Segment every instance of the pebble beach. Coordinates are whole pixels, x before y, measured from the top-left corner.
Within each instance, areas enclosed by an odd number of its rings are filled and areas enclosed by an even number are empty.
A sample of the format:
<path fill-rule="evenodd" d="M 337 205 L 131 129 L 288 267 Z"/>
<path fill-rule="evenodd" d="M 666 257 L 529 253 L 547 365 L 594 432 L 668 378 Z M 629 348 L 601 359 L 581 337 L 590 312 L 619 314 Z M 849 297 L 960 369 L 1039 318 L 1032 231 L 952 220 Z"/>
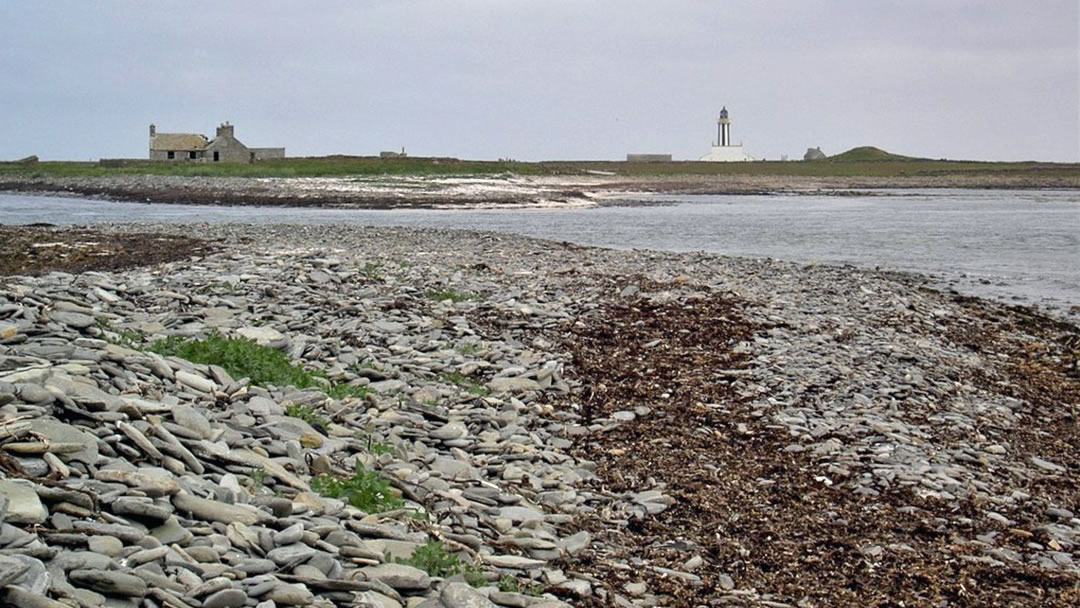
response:
<path fill-rule="evenodd" d="M 1080 432 L 1080 330 L 1037 312 L 931 290 L 919 275 L 702 254 L 597 249 L 503 234 L 434 229 L 218 224 L 114 224 L 81 233 L 44 227 L 31 241 L 65 251 L 57 263 L 5 268 L 0 289 L 0 581 L 5 605 L 28 607 L 415 607 L 983 605 L 1073 606 L 1080 601 Z M 234 376 L 224 368 L 154 351 L 155 343 L 205 340 L 211 336 L 248 340 L 280 353 L 319 379 L 304 388 Z M 359 470 L 387 485 L 387 510 L 365 509 L 326 490 L 326 479 L 347 480 Z M 100 257 L 131 262 L 95 265 L 93 251 L 110 240 L 156 252 L 149 265 L 113 250 Z M 443 557 L 442 568 L 423 567 L 417 551 Z"/>

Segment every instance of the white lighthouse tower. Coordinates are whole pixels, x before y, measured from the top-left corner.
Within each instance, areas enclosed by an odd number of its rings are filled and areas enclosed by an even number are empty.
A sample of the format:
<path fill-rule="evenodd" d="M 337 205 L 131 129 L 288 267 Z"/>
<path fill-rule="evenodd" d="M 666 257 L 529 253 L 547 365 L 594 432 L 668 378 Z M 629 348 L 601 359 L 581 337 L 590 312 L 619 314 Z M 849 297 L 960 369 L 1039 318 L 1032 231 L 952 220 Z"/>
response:
<path fill-rule="evenodd" d="M 755 160 L 744 153 L 742 144 L 733 145 L 731 141 L 731 122 L 725 105 L 721 111 L 717 120 L 717 139 L 712 146 L 710 153 L 700 158 L 701 161 L 716 162 L 735 162 L 750 161 Z"/>
<path fill-rule="evenodd" d="M 725 105 L 721 111 L 717 120 L 718 128 L 718 137 L 715 146 L 724 147 L 730 146 L 730 121 L 728 117 L 728 112 Z"/>

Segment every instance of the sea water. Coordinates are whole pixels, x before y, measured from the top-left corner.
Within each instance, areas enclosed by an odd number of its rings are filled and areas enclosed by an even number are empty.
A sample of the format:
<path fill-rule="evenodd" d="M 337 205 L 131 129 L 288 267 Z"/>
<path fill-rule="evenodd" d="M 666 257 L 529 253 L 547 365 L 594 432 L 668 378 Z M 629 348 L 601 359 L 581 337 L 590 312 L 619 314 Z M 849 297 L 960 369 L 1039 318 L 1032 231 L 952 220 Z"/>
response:
<path fill-rule="evenodd" d="M 767 257 L 809 263 L 845 264 L 929 274 L 939 286 L 1016 303 L 1033 304 L 1077 319 L 1080 302 L 1080 192 L 1033 190 L 887 190 L 837 195 L 685 195 L 640 197 L 645 205 L 568 209 L 472 210 L 357 210 L 268 207 L 234 207 L 123 203 L 87 199 L 0 194 L 0 224 L 48 223 L 62 225 L 128 221 L 179 222 L 326 223 L 389 226 L 449 227 L 501 231 L 593 246 L 688 251 L 698 250 L 740 256 Z"/>

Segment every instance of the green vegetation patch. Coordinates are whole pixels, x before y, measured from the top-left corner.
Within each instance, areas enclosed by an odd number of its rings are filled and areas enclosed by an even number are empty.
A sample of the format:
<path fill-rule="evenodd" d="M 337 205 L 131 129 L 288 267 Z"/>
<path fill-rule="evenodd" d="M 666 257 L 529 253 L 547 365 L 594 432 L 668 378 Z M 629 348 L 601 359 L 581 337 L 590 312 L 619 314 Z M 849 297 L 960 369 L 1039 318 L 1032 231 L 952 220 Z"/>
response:
<path fill-rule="evenodd" d="M 503 174 L 534 175 L 546 173 L 541 164 L 508 160 L 488 161 L 417 157 L 391 158 L 347 156 L 326 156 L 322 157 L 302 157 L 266 160 L 253 163 L 238 163 L 168 162 L 137 159 L 125 159 L 101 162 L 39 162 L 30 164 L 9 162 L 0 162 L 0 175 L 27 175 L 32 177 L 101 176 L 130 174 L 139 175 L 171 175 L 195 177 L 312 177 L 335 176 L 473 176 L 484 175 L 495 176 Z"/>
<path fill-rule="evenodd" d="M 894 154 L 873 146 L 861 146 L 833 156 L 828 157 L 824 160 L 835 162 L 897 161 L 928 160 Z"/>
<path fill-rule="evenodd" d="M 113 327 L 109 322 L 103 319 L 97 319 L 97 325 L 102 332 L 100 337 L 110 343 L 133 350 L 142 350 L 142 343 L 145 337 L 142 333 L 132 330 L 126 330 Z"/>
<path fill-rule="evenodd" d="M 456 348 L 457 352 L 465 356 L 469 356 L 477 354 L 480 350 L 480 345 L 471 341 L 470 343 L 465 343 L 461 345 Z"/>
<path fill-rule="evenodd" d="M 263 346 L 245 338 L 228 338 L 216 331 L 201 340 L 173 336 L 151 343 L 149 350 L 164 356 L 174 356 L 196 363 L 220 366 L 235 378 L 248 377 L 253 385 L 293 386 L 297 388 L 316 388 L 325 392 L 331 397 L 340 399 L 346 396 L 362 397 L 367 394 L 367 388 L 330 382 L 322 371 L 310 370 L 293 364 L 283 352 L 274 348 Z"/>
<path fill-rule="evenodd" d="M 285 415 L 300 419 L 315 427 L 321 427 L 325 428 L 330 424 L 329 420 L 319 414 L 318 410 L 312 407 L 294 404 L 290 405 L 285 408 Z"/>
<path fill-rule="evenodd" d="M 440 377 L 443 382 L 461 387 L 470 393 L 479 396 L 486 396 L 490 394 L 490 390 L 486 387 L 459 372 L 453 372 Z"/>
<path fill-rule="evenodd" d="M 340 400 L 349 397 L 364 398 L 371 391 L 365 386 L 360 386 L 343 383 L 332 383 L 330 387 L 324 390 L 329 397 Z M 317 374 L 320 372 L 312 372 Z"/>
<path fill-rule="evenodd" d="M 743 163 L 722 163 L 695 161 L 648 162 L 598 161 L 565 161 L 519 162 L 510 160 L 486 161 L 420 157 L 392 158 L 335 156 L 276 159 L 250 163 L 182 163 L 130 159 L 110 162 L 59 162 L 49 161 L 33 163 L 0 162 L 0 182 L 6 177 L 32 178 L 131 175 L 162 175 L 236 177 L 353 177 L 365 179 L 381 176 L 439 176 L 578 175 L 596 171 L 622 176 L 701 175 L 749 175 L 822 176 L 876 176 L 943 175 L 947 174 L 986 175 L 1012 174 L 1039 177 L 1043 176 L 1074 177 L 1080 174 L 1080 164 L 1072 163 L 968 161 L 915 158 L 891 154 L 869 145 L 813 162 L 764 161 Z"/>
<path fill-rule="evenodd" d="M 353 436 L 354 438 L 365 442 L 365 451 L 370 454 L 374 455 L 393 454 L 393 448 L 388 444 L 377 440 L 370 435 L 361 431 L 357 431 Z"/>
<path fill-rule="evenodd" d="M 514 576 L 509 574 L 505 574 L 498 580 L 497 585 L 499 591 L 507 593 L 518 593 L 530 596 L 537 597 L 543 593 L 544 588 L 543 584 L 531 582 L 523 582 Z"/>
<path fill-rule="evenodd" d="M 383 264 L 376 262 L 368 262 L 358 270 L 365 277 L 374 281 L 381 281 L 382 279 L 381 271 Z"/>
<path fill-rule="evenodd" d="M 394 562 L 401 564 L 410 565 L 426 572 L 429 576 L 447 578 L 462 573 L 467 583 L 473 586 L 481 586 L 486 583 L 483 573 L 478 567 L 462 562 L 457 556 L 447 551 L 440 541 L 430 541 L 418 547 L 408 559 L 398 558 Z"/>
<path fill-rule="evenodd" d="M 403 500 L 392 492 L 390 485 L 375 472 L 368 471 L 359 464 L 353 477 L 345 478 L 325 474 L 314 477 L 311 482 L 312 489 L 324 496 L 341 499 L 366 513 L 380 513 L 403 508 L 405 504 Z"/>

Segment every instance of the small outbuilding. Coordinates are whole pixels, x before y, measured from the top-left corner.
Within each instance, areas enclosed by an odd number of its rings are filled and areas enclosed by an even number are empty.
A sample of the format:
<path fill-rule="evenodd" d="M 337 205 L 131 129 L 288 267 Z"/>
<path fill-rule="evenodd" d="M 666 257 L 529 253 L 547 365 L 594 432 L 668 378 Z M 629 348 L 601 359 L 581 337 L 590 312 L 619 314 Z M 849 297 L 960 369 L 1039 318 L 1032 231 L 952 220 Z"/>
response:
<path fill-rule="evenodd" d="M 827 157 L 818 146 L 813 148 L 809 148 L 804 155 L 803 160 L 806 161 L 821 160 L 827 158 Z"/>
<path fill-rule="evenodd" d="M 635 154 L 631 153 L 626 155 L 626 162 L 640 162 L 645 163 L 668 162 L 672 162 L 673 158 L 671 154 L 656 154 L 652 153 L 642 154 Z"/>

